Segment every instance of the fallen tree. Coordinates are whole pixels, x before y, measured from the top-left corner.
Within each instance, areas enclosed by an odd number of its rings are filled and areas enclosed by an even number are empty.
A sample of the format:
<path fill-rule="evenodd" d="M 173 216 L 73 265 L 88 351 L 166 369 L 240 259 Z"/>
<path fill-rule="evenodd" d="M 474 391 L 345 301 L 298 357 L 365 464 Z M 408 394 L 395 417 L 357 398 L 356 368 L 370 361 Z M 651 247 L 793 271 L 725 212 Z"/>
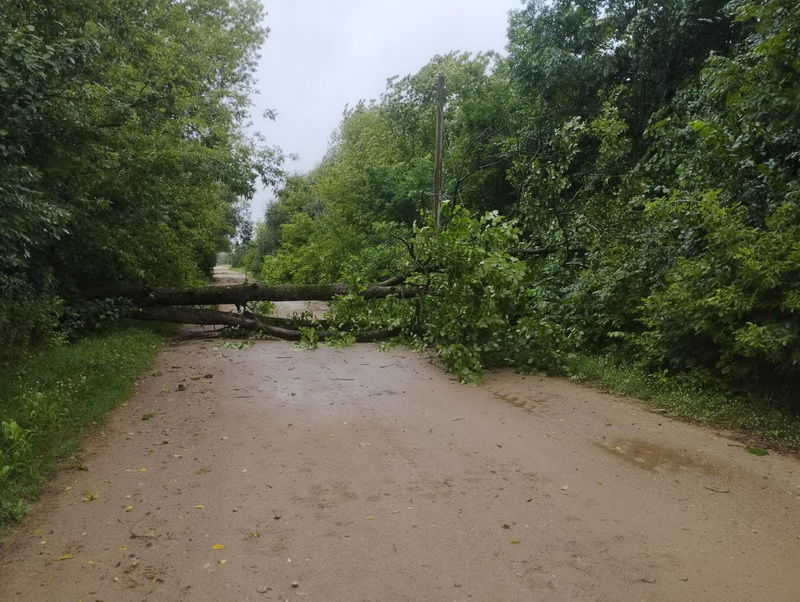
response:
<path fill-rule="evenodd" d="M 338 332 L 324 329 L 328 324 L 324 322 L 314 323 L 291 319 L 285 319 L 258 315 L 248 312 L 236 313 L 207 309 L 176 307 L 147 307 L 134 310 L 130 317 L 136 319 L 191 324 L 229 326 L 246 330 L 261 332 L 269 336 L 286 340 L 300 340 L 303 334 L 300 327 L 314 327 L 316 337 L 322 340 L 342 335 Z M 389 329 L 376 329 L 354 333 L 355 340 L 359 342 L 370 342 L 395 336 L 399 332 Z M 317 330 L 320 326 L 324 330 Z"/>
<path fill-rule="evenodd" d="M 117 291 L 112 290 L 96 291 L 90 296 L 97 298 L 125 298 L 131 300 L 136 306 L 145 307 L 157 305 L 208 305 L 231 304 L 242 305 L 254 301 L 307 301 L 311 300 L 326 301 L 352 292 L 352 287 L 342 283 L 313 285 L 285 284 L 268 285 L 255 283 L 249 284 L 184 288 L 144 289 Z M 416 297 L 422 293 L 419 287 L 371 285 L 358 292 L 364 299 L 374 299 L 395 296 L 405 298 Z"/>

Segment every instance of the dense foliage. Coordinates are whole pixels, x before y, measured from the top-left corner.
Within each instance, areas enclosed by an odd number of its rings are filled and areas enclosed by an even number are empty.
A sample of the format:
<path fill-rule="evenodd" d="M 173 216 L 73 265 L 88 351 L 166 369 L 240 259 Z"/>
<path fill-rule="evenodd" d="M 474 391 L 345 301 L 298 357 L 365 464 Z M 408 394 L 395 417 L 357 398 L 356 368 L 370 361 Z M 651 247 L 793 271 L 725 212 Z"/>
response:
<path fill-rule="evenodd" d="M 452 213 L 446 207 L 444 214 L 449 218 L 447 228 L 441 231 L 431 225 L 415 228 L 412 249 L 419 273 L 409 282 L 427 287 L 430 294 L 421 298 L 412 323 L 405 328 L 437 349 L 440 358 L 461 380 L 473 380 L 485 366 L 515 365 L 526 371 L 559 367 L 559 359 L 556 351 L 561 345 L 562 329 L 547 319 L 527 265 L 510 254 L 509 250 L 518 247 L 520 231 L 514 223 L 502 219 L 496 211 L 488 212 L 480 219 L 472 219 L 464 208 L 456 207 Z"/>
<path fill-rule="evenodd" d="M 188 3 L 169 0 L 68 0 L 58 1 L 5 0 L 0 9 L 0 340 L 0 352 L 64 332 L 65 320 L 75 325 L 72 299 L 81 291 L 101 286 L 186 283 L 200 279 L 213 265 L 215 253 L 226 244 L 239 219 L 239 200 L 251 196 L 258 176 L 274 180 L 278 157 L 272 149 L 259 147 L 241 133 L 256 53 L 264 38 L 261 6 L 253 0 L 199 0 Z"/>
<path fill-rule="evenodd" d="M 464 377 L 497 362 L 557 367 L 559 354 L 575 349 L 613 354 L 640 362 L 647 370 L 743 386 L 757 381 L 797 384 L 800 379 L 800 153 L 800 7 L 792 0 L 532 0 L 510 15 L 508 56 L 454 54 L 436 57 L 416 75 L 391 80 L 380 101 L 349 109 L 327 157 L 315 171 L 289 181 L 239 254 L 254 271 L 270 281 L 376 280 L 411 271 L 419 281 L 421 257 L 427 257 L 426 283 L 437 291 L 417 308 L 407 330 L 436 345 L 450 367 Z M 433 166 L 434 78 L 440 70 L 447 78 L 445 194 L 457 208 L 441 232 L 420 224 L 419 211 L 429 207 Z"/>

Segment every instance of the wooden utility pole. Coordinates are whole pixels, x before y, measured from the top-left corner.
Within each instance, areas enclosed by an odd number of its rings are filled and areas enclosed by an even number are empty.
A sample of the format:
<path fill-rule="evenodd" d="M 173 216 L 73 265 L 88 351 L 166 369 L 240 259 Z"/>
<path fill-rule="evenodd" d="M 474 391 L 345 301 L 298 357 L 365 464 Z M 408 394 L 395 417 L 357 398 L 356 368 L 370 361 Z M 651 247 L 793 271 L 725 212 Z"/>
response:
<path fill-rule="evenodd" d="M 443 155 L 444 133 L 444 114 L 445 92 L 445 80 L 443 72 L 439 72 L 437 79 L 437 110 L 436 133 L 435 165 L 434 178 L 433 215 L 435 225 L 438 227 L 441 225 L 441 213 L 443 178 L 442 171 Z"/>

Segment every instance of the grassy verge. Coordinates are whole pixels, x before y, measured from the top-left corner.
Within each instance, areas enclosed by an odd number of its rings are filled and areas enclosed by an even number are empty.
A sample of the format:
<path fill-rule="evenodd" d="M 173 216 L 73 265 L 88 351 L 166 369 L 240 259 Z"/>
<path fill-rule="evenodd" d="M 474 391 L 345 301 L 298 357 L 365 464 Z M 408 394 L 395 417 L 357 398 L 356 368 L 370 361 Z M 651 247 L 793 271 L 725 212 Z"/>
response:
<path fill-rule="evenodd" d="M 88 429 L 102 420 L 105 413 L 131 395 L 136 377 L 149 366 L 158 350 L 163 337 L 157 330 L 140 327 L 121 327 L 82 340 L 67 346 L 49 349 L 0 370 L 0 527 L 22 517 L 51 474 L 58 460 L 69 456 Z"/>
<path fill-rule="evenodd" d="M 704 389 L 671 379 L 654 377 L 633 366 L 622 365 L 610 358 L 579 355 L 571 355 L 568 361 L 568 369 L 573 379 L 593 383 L 608 391 L 640 399 L 653 406 L 663 409 L 670 415 L 686 420 L 736 432 L 766 445 L 787 451 L 800 451 L 800 417 L 785 404 L 772 399 L 730 395 L 722 392 Z"/>

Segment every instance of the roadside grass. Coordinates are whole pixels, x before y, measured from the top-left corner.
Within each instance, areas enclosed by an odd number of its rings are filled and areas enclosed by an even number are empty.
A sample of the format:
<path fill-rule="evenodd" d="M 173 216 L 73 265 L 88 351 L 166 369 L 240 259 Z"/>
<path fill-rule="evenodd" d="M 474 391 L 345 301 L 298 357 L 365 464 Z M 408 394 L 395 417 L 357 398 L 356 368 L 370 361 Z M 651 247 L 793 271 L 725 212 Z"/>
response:
<path fill-rule="evenodd" d="M 73 453 L 82 437 L 92 427 L 101 423 L 106 412 L 128 398 L 134 390 L 136 377 L 150 365 L 161 345 L 165 328 L 138 325 L 117 327 L 64 346 L 47 349 L 0 369 L 0 501 L 0 528 L 20 519 L 51 476 L 58 462 Z M 76 462 L 76 468 L 86 469 Z"/>
<path fill-rule="evenodd" d="M 573 354 L 567 359 L 567 369 L 573 380 L 589 382 L 606 391 L 639 399 L 652 406 L 662 409 L 669 415 L 687 421 L 711 426 L 733 432 L 749 440 L 754 440 L 764 445 L 787 451 L 800 452 L 800 417 L 788 404 L 775 399 L 753 395 L 735 395 L 694 385 L 671 378 L 662 378 L 649 374 L 637 367 L 618 363 L 613 358 Z"/>

